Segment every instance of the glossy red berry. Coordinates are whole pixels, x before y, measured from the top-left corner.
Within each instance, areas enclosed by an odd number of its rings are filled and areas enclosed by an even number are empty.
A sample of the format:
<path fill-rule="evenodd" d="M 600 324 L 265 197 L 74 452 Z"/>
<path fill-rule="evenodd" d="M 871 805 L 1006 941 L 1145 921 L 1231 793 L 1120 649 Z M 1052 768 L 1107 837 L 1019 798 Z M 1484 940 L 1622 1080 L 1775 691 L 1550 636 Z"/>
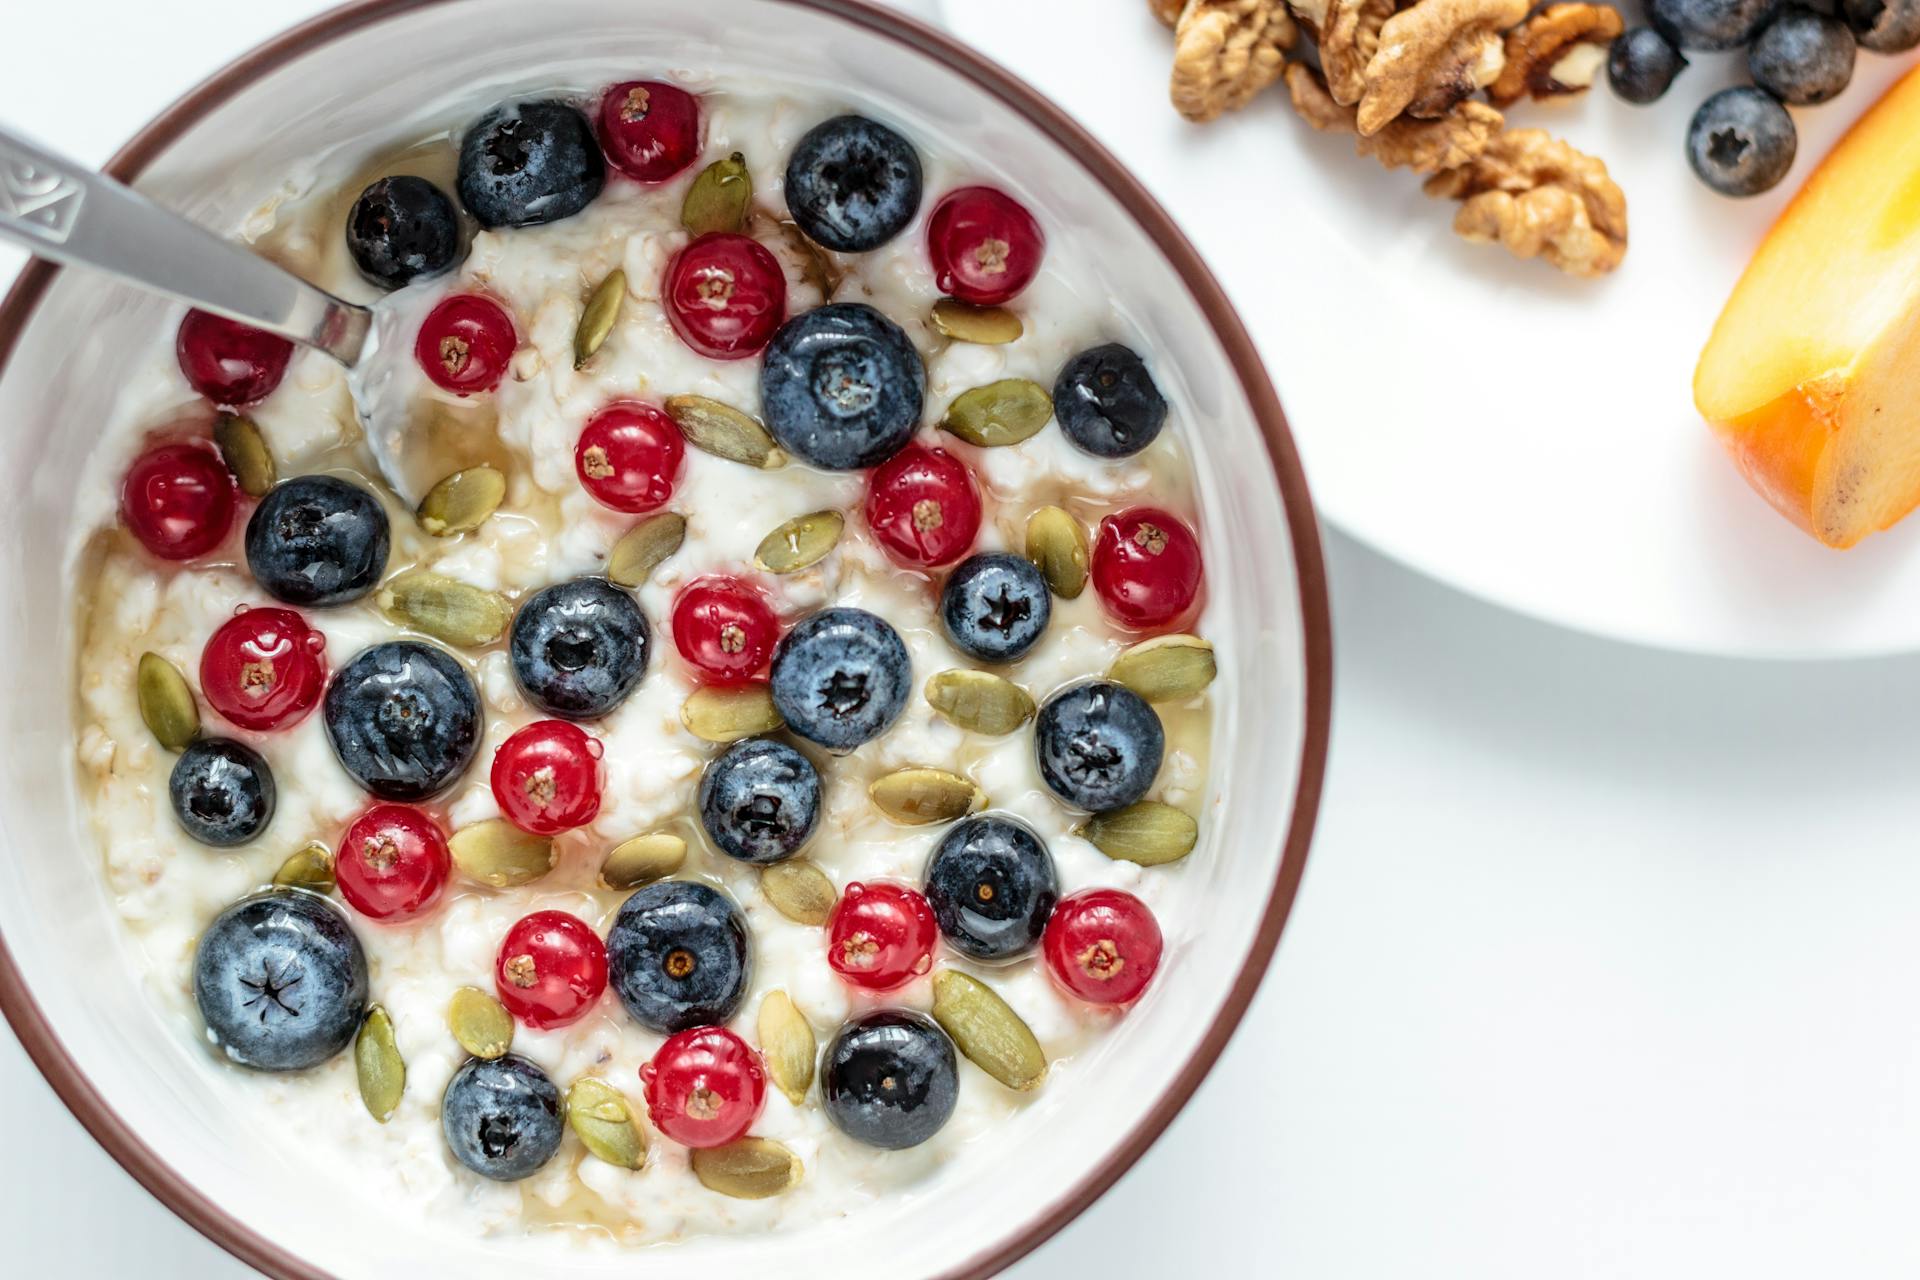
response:
<path fill-rule="evenodd" d="M 1024 206 L 999 190 L 979 185 L 956 189 L 938 201 L 928 220 L 928 248 L 937 287 L 951 296 L 977 305 L 998 305 L 1013 298 L 1030 284 L 1040 268 L 1046 241 L 1037 221 Z"/>
<path fill-rule="evenodd" d="M 885 882 L 857 883 L 849 884 L 835 906 L 829 922 L 829 964 L 840 977 L 851 984 L 873 991 L 891 991 L 928 972 L 939 928 L 930 904 L 922 894 L 905 886 Z"/>
<path fill-rule="evenodd" d="M 713 680 L 729 682 L 749 679 L 764 669 L 778 640 L 779 626 L 771 606 L 763 594 L 747 582 L 714 574 L 697 579 L 681 590 L 672 608 L 671 624 L 675 647 L 688 663 Z"/>
<path fill-rule="evenodd" d="M 633 81 L 613 85 L 602 98 L 598 115 L 600 142 L 607 160 L 616 170 L 643 183 L 663 182 L 684 170 L 700 154 L 700 99 L 677 86 L 655 81 Z"/>
<path fill-rule="evenodd" d="M 336 884 L 342 897 L 359 913 L 377 921 L 400 922 L 423 914 L 439 900 L 451 872 L 451 858 L 446 838 L 435 823 L 420 810 L 393 804 L 378 804 L 366 811 L 349 826 L 335 857 Z"/>
<path fill-rule="evenodd" d="M 895 558 L 911 566 L 937 566 L 957 560 L 971 548 L 979 529 L 982 516 L 981 498 L 969 469 L 957 458 L 943 449 L 909 445 L 870 473 L 866 503 L 867 520 L 876 537 Z"/>
<path fill-rule="evenodd" d="M 504 816 L 519 829 L 538 835 L 552 835 L 588 824 L 598 815 L 601 803 L 600 774 L 601 743 L 576 725 L 558 720 L 541 720 L 517 730 L 497 748 L 490 772 L 491 789 Z"/>
<path fill-rule="evenodd" d="M 272 393 L 283 379 L 294 345 L 285 339 L 226 318 L 195 310 L 183 319 L 176 337 L 176 354 L 181 370 L 194 390 L 221 407 L 239 407 L 256 403 Z"/>
<path fill-rule="evenodd" d="M 671 496 L 684 459 L 685 445 L 680 431 L 664 411 L 652 405 L 636 402 L 619 402 L 598 410 L 585 426 L 576 447 L 576 471 L 583 486 L 597 501 L 614 510 L 634 514 L 651 511 L 663 505 Z"/>
<path fill-rule="evenodd" d="M 1091 552 L 1091 578 L 1097 594 L 1109 615 L 1122 625 L 1139 630 L 1158 628 L 1184 617 L 1197 598 L 1203 574 L 1201 554 L 1197 538 L 1189 526 L 1163 510 L 1139 506 L 1112 515 L 1101 521 Z"/>
<path fill-rule="evenodd" d="M 1145 990 L 1159 967 L 1163 946 L 1162 933 L 1148 907 L 1135 896 L 1113 889 L 1094 889 L 1072 895 L 1058 902 L 1044 931 L 1043 950 L 1050 971 L 1061 986 L 1076 997 L 1094 1004 L 1119 1005 L 1131 1002 Z"/>
<path fill-rule="evenodd" d="M 679 252 L 667 267 L 662 290 L 663 305 L 672 328 L 691 349 L 714 360 L 743 359 L 762 351 L 786 317 L 786 282 L 784 272 L 770 251 L 745 235 L 717 232 L 701 236 Z"/>
<path fill-rule="evenodd" d="M 641 1071 L 648 1108 L 655 1127 L 669 1139 L 691 1148 L 720 1147 L 744 1137 L 764 1106 L 765 1072 L 758 1055 L 738 1036 L 722 1027 L 698 1027 L 672 1035 Z"/>
<path fill-rule="evenodd" d="M 244 607 L 215 631 L 202 652 L 199 681 L 207 702 L 228 722 L 245 729 L 260 731 L 285 729 L 299 722 L 318 702 L 326 686 L 325 637 L 295 611 L 279 607 Z"/>
<path fill-rule="evenodd" d="M 496 957 L 496 988 L 500 1001 L 514 1017 L 527 1026 L 544 1030 L 570 1025 L 584 1016 L 605 991 L 608 981 L 608 963 L 604 942 L 590 926 L 572 914 L 550 910 L 532 913 L 518 921 L 508 930 Z"/>
<path fill-rule="evenodd" d="M 195 444 L 177 443 L 154 448 L 135 460 L 123 480 L 120 509 L 123 522 L 148 551 L 163 559 L 176 561 L 196 558 L 214 550 L 225 538 L 234 518 L 236 502 L 233 479 L 214 450 Z"/>
<path fill-rule="evenodd" d="M 505 375 L 518 341 L 512 316 L 497 302 L 481 294 L 456 294 L 441 301 L 431 310 L 421 324 L 414 348 L 416 360 L 430 381 L 442 389 L 462 397 L 494 390 Z"/>

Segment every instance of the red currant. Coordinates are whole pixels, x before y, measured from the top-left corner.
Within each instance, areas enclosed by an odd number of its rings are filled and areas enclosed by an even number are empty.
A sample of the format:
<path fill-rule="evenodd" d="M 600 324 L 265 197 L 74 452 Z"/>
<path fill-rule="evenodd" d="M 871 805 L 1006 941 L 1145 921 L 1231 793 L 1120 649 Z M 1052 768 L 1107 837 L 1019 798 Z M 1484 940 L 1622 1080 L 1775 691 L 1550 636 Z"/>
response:
<path fill-rule="evenodd" d="M 189 312 L 181 323 L 176 337 L 176 353 L 180 368 L 194 390 L 221 407 L 240 407 L 256 403 L 272 393 L 283 379 L 294 345 L 286 339 L 226 318 L 195 310 Z"/>
<path fill-rule="evenodd" d="M 874 470 L 869 478 L 866 508 L 867 522 L 882 545 L 899 560 L 911 566 L 936 566 L 957 560 L 971 548 L 980 526 L 982 511 L 980 495 L 969 470 L 960 460 L 942 449 L 910 445 Z"/>
<path fill-rule="evenodd" d="M 294 610 L 278 607 L 242 608 L 216 630 L 203 650 L 200 666 L 201 689 L 211 707 L 232 724 L 248 730 L 282 730 L 300 721 L 319 702 L 326 680 L 325 637 Z"/>
<path fill-rule="evenodd" d="M 764 348 L 786 317 L 786 277 L 770 250 L 745 235 L 717 232 L 701 236 L 679 252 L 668 266 L 662 289 L 663 306 L 674 330 L 689 348 L 713 360 L 748 358 Z"/>
<path fill-rule="evenodd" d="M 1060 985 L 1076 997 L 1094 1004 L 1119 1005 L 1134 1001 L 1150 983 L 1160 963 L 1163 946 L 1162 934 L 1150 910 L 1137 897 L 1118 890 L 1094 889 L 1072 895 L 1058 902 L 1046 926 L 1042 945 L 1049 968 Z"/>
<path fill-rule="evenodd" d="M 604 941 L 590 926 L 572 914 L 550 910 L 532 913 L 513 924 L 503 940 L 496 959 L 496 990 L 503 1006 L 524 1025 L 543 1030 L 569 1025 L 581 1019 L 607 988 L 608 964 Z"/>
<path fill-rule="evenodd" d="M 685 445 L 679 429 L 662 409 L 640 402 L 617 402 L 598 411 L 587 423 L 576 446 L 576 469 L 582 485 L 597 501 L 614 510 L 634 514 L 655 510 L 670 498 L 684 459 Z"/>
<path fill-rule="evenodd" d="M 891 991 L 928 972 L 939 927 L 930 905 L 922 894 L 905 886 L 882 882 L 867 883 L 848 884 L 829 921 L 829 964 L 840 977 L 851 984 L 874 991 Z"/>
<path fill-rule="evenodd" d="M 541 720 L 525 726 L 508 737 L 495 752 L 489 781 L 496 800 L 508 820 L 520 829 L 538 835 L 552 835 L 588 824 L 598 815 L 601 802 L 599 761 L 602 754 L 601 743 L 574 724 L 557 720 Z"/>
<path fill-rule="evenodd" d="M 364 812 L 348 829 L 335 856 L 336 883 L 342 897 L 359 913 L 378 921 L 397 922 L 420 916 L 438 901 L 450 876 L 451 858 L 447 840 L 433 821 L 420 810 L 395 804 L 378 804 Z"/>
<path fill-rule="evenodd" d="M 757 1054 L 738 1036 L 722 1027 L 698 1027 L 672 1035 L 640 1071 L 652 1123 L 668 1138 L 691 1148 L 721 1147 L 744 1136 L 763 1108 L 765 1092 L 765 1071 Z"/>
<path fill-rule="evenodd" d="M 602 98 L 599 110 L 599 131 L 602 149 L 609 163 L 622 173 L 641 182 L 658 183 L 671 178 L 692 163 L 699 153 L 700 111 L 699 98 L 675 86 L 655 81 L 634 81 L 613 85 Z"/>
<path fill-rule="evenodd" d="M 1190 527 L 1165 511 L 1139 506 L 1108 516 L 1098 527 L 1091 553 L 1091 576 L 1096 592 L 1110 616 L 1126 627 L 1142 630 L 1164 626 L 1181 618 L 1194 605 L 1202 579 L 1202 561 L 1198 541 Z"/>
<path fill-rule="evenodd" d="M 123 522 L 148 551 L 164 560 L 189 560 L 209 553 L 225 539 L 234 517 L 236 503 L 234 482 L 220 458 L 211 449 L 195 444 L 179 443 L 156 447 L 135 460 L 123 480 L 120 509 Z"/>
<path fill-rule="evenodd" d="M 671 624 L 675 646 L 687 662 L 716 681 L 739 681 L 751 678 L 766 666 L 778 639 L 778 623 L 769 602 L 755 587 L 738 579 L 715 575 L 699 578 L 683 588 L 672 607 Z"/>
<path fill-rule="evenodd" d="M 979 185 L 956 189 L 938 201 L 928 220 L 928 248 L 937 287 L 957 299 L 979 305 L 997 305 L 1012 299 L 1030 283 L 1039 270 L 1046 240 L 1036 220 L 1025 207 L 999 190 Z"/>
<path fill-rule="evenodd" d="M 513 319 L 502 305 L 480 294 L 456 294 L 441 301 L 425 317 L 413 347 L 418 365 L 437 387 L 463 397 L 494 390 L 503 378 L 518 343 Z"/>

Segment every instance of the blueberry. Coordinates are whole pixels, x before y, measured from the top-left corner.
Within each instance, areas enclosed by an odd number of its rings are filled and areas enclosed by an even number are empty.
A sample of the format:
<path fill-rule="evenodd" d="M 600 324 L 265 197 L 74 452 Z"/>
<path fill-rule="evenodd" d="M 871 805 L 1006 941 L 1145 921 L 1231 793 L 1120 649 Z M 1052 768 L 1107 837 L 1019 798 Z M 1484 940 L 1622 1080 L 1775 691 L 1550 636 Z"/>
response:
<path fill-rule="evenodd" d="M 1724 195 L 1739 197 L 1757 195 L 1775 186 L 1789 170 L 1796 154 L 1797 136 L 1793 121 L 1783 106 L 1763 89 L 1738 85 L 1718 92 L 1705 102 L 1692 119 L 1687 139 L 1688 158 L 1696 174 L 1709 186 Z"/>
<path fill-rule="evenodd" d="M 776 707 L 792 732 L 831 751 L 847 752 L 880 735 L 897 720 L 910 693 L 912 674 L 907 649 L 894 627 L 870 612 L 839 606 L 811 614 L 790 629 L 777 648 L 771 666 L 771 692 Z"/>
<path fill-rule="evenodd" d="M 1163 429 L 1168 405 L 1138 354 L 1123 344 L 1109 343 L 1081 352 L 1068 361 L 1057 376 L 1053 392 L 1054 413 L 1064 433 L 1081 450 L 1102 458 L 1118 458 L 1132 455 L 1149 446 Z"/>
<path fill-rule="evenodd" d="M 1857 48 L 1852 31 L 1841 20 L 1796 7 L 1784 10 L 1758 37 L 1748 51 L 1749 69 L 1756 84 L 1783 102 L 1794 105 L 1814 105 L 1831 100 L 1847 87 L 1854 69 Z"/>
<path fill-rule="evenodd" d="M 771 340 L 764 357 L 761 376 L 761 403 L 770 430 L 786 449 L 808 463 L 827 470 L 850 470 L 874 466 L 892 456 L 911 439 L 923 413 L 926 377 L 923 362 L 902 329 L 873 308 L 861 303 L 831 303 L 786 320 Z"/>
<path fill-rule="evenodd" d="M 881 245 L 902 231 L 917 213 L 922 197 L 922 169 L 915 148 L 897 132 L 869 118 L 845 114 L 816 126 L 801 138 L 790 158 L 785 177 L 785 195 L 795 223 L 813 240 L 837 252 L 865 252 Z"/>
<path fill-rule="evenodd" d="M 989 814 L 967 818 L 949 830 L 936 847 L 926 871 L 926 894 L 943 935 L 954 949 L 974 959 L 989 962 L 1012 960 L 1031 953 L 1040 941 L 1059 894 L 1054 863 L 1044 843 L 1029 825 L 1011 817 Z"/>
<path fill-rule="evenodd" d="M 1859 45 L 1873 52 L 1885 54 L 1904 52 L 1920 46 L 1920 0 L 1842 0 L 1840 12 L 1857 38 Z"/>
<path fill-rule="evenodd" d="M 350 1045 L 367 1010 L 369 981 L 366 957 L 343 912 L 323 897 L 299 890 L 275 889 L 245 898 L 226 908 L 201 935 L 192 960 L 194 996 L 214 1046 L 236 1064 L 264 1071 L 291 1071 L 317 1066 Z"/>
<path fill-rule="evenodd" d="M 558 221 L 581 211 L 601 192 L 605 177 L 603 155 L 586 116 L 566 102 L 549 99 L 503 105 L 486 114 L 461 140 L 456 190 L 467 211 L 485 228 L 518 227 Z"/>
<path fill-rule="evenodd" d="M 867 1145 L 890 1150 L 910 1148 L 928 1140 L 944 1126 L 954 1110 L 958 1094 L 957 1058 L 953 1043 L 930 1017 L 907 1010 L 882 1008 L 846 1023 L 826 1050 L 822 1070 L 822 1091 L 828 1117 L 847 1135 Z"/>
<path fill-rule="evenodd" d="M 733 1017 L 744 998 L 751 975 L 749 936 L 744 916 L 728 897 L 703 883 L 666 879 L 640 888 L 624 901 L 607 936 L 609 982 L 634 1020 L 659 1033 L 671 1034 L 697 1026 L 723 1024 Z"/>
<path fill-rule="evenodd" d="M 1652 25 L 1676 48 L 1689 51 L 1710 52 L 1730 50 L 1748 44 L 1779 10 L 1784 0 L 1648 0 L 1647 11 Z"/>
<path fill-rule="evenodd" d="M 244 547 L 249 568 L 261 588 L 279 601 L 302 606 L 338 605 L 366 596 L 378 582 L 387 564 L 391 541 L 388 517 L 378 500 L 364 488 L 333 476 L 316 475 L 293 478 L 275 486 L 259 504 L 247 524 Z"/>
<path fill-rule="evenodd" d="M 1017 661 L 1037 643 L 1050 621 L 1051 595 L 1043 576 L 1034 564 L 1023 557 L 1006 553 L 981 553 L 962 562 L 949 577 L 942 591 L 940 614 L 945 632 L 957 649 L 983 662 L 1004 663 Z"/>
<path fill-rule="evenodd" d="M 446 1087 L 441 1104 L 442 1135 L 455 1158 L 470 1171 L 498 1182 L 516 1181 L 537 1172 L 555 1155 L 561 1143 L 564 1125 L 559 1089 L 541 1068 L 519 1055 L 509 1054 L 493 1060 L 470 1059 L 456 1071 Z"/>
<path fill-rule="evenodd" d="M 222 848 L 243 844 L 255 838 L 270 822 L 276 806 L 276 786 L 270 767 L 259 753 L 239 742 L 225 739 L 199 739 L 184 749 L 171 772 L 169 794 L 177 820 L 190 836 L 202 843 Z"/>
<path fill-rule="evenodd" d="M 369 281 L 386 289 L 397 289 L 415 279 L 438 275 L 453 265 L 460 252 L 460 233 L 456 209 L 450 197 L 432 182 L 414 175 L 400 175 L 379 179 L 364 189 L 348 214 L 345 231 L 347 247 L 358 269 Z"/>
<path fill-rule="evenodd" d="M 517 683 L 528 699 L 547 714 L 571 720 L 595 719 L 610 713 L 633 691 L 645 673 L 651 645 L 650 627 L 632 596 L 601 578 L 579 578 L 547 587 L 529 598 L 518 611 L 510 632 L 510 656 Z"/>
<path fill-rule="evenodd" d="M 428 799 L 446 789 L 464 772 L 476 752 L 484 725 L 478 690 L 460 663 L 441 649 L 416 641 L 382 643 L 363 651 L 332 677 L 323 702 L 323 719 L 332 746 L 343 767 L 368 791 L 385 800 L 412 802 Z"/>
<path fill-rule="evenodd" d="M 821 780 L 812 763 L 799 752 L 782 743 L 764 739 L 749 739 L 735 743 L 706 769 L 698 789 L 698 805 L 703 828 L 718 847 L 729 856 L 747 863 L 766 865 L 791 857 L 808 841 L 817 826 L 821 804 Z"/>
<path fill-rule="evenodd" d="M 1095 813 L 1119 809 L 1142 798 L 1154 780 L 1162 760 L 1165 736 L 1158 716 L 1144 700 L 1125 687 L 1106 681 L 1091 681 L 1073 686 L 1053 696 L 1041 707 L 1035 722 L 1036 751 L 1042 780 L 1064 802 Z"/>
<path fill-rule="evenodd" d="M 1643 105 L 1656 101 L 1665 94 L 1678 74 L 1690 64 L 1655 28 L 1643 26 L 1630 29 L 1613 41 L 1608 57 L 1608 77 L 1615 94 L 1626 102 Z"/>

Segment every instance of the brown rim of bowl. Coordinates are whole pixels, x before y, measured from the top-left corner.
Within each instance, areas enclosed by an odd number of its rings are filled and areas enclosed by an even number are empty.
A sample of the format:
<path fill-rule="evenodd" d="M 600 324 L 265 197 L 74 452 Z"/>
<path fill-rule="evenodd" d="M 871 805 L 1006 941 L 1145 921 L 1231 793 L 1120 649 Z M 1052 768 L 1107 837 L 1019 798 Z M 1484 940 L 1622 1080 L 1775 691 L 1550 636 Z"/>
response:
<path fill-rule="evenodd" d="M 1318 810 L 1328 752 L 1332 688 L 1332 638 L 1324 562 L 1306 479 L 1280 404 L 1250 335 L 1197 251 L 1145 188 L 1064 111 L 1004 69 L 945 34 L 865 0 L 772 0 L 824 12 L 877 33 L 955 70 L 1012 108 L 1079 162 L 1153 239 L 1199 305 L 1229 357 L 1265 437 L 1289 524 L 1302 611 L 1306 675 L 1304 739 L 1294 807 L 1281 864 L 1256 937 L 1227 999 L 1189 1060 L 1143 1119 L 1096 1168 L 1011 1239 L 960 1263 L 939 1280 L 984 1280 L 1039 1246 L 1076 1217 L 1125 1173 L 1168 1126 L 1212 1067 L 1245 1013 L 1267 969 L 1299 887 Z M 331 1280 L 328 1274 L 290 1254 L 226 1213 L 163 1161 L 103 1100 L 61 1044 L 0 939 L 0 1007 L 33 1061 L 75 1117 L 116 1161 L 175 1214 L 233 1256 L 277 1280 Z M 107 162 L 104 172 L 130 184 L 194 122 L 247 85 L 328 41 L 406 12 L 459 0 L 359 0 L 321 14 L 273 38 L 212 75 L 162 112 Z M 58 268 L 33 259 L 0 305 L 0 374 Z"/>

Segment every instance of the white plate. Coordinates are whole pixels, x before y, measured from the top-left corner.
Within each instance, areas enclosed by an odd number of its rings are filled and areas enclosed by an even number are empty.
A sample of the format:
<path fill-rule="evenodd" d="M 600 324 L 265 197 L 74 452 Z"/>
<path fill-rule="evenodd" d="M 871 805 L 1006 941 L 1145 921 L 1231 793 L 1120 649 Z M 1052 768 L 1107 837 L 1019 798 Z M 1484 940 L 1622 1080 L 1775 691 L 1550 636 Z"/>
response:
<path fill-rule="evenodd" d="M 1828 656 L 1920 649 L 1920 518 L 1841 554 L 1822 547 L 1777 516 L 1737 476 L 1693 408 L 1689 383 L 1697 354 L 1752 249 L 1815 161 L 1914 59 L 1862 54 L 1852 86 L 1835 104 L 1799 112 L 1800 158 L 1779 189 L 1749 202 L 1718 198 L 1696 182 L 1683 156 L 1687 121 L 1701 100 L 1745 72 L 1732 57 L 1699 55 L 1660 105 L 1636 109 L 1604 88 L 1567 103 L 1518 105 L 1510 122 L 1548 128 L 1604 159 L 1629 196 L 1633 246 L 1621 271 L 1605 282 L 1576 281 L 1451 235 L 1452 205 L 1423 196 L 1417 179 L 1354 156 L 1352 138 L 1316 134 L 1295 117 L 1279 85 L 1247 110 L 1203 127 L 1182 122 L 1166 103 L 1171 38 L 1137 0 L 971 0 L 945 6 L 948 25 L 1070 108 L 1156 192 L 1208 256 L 1259 342 L 1281 392 L 1323 515 L 1350 533 L 1442 580 L 1526 613 L 1617 638 L 1718 654 Z"/>

